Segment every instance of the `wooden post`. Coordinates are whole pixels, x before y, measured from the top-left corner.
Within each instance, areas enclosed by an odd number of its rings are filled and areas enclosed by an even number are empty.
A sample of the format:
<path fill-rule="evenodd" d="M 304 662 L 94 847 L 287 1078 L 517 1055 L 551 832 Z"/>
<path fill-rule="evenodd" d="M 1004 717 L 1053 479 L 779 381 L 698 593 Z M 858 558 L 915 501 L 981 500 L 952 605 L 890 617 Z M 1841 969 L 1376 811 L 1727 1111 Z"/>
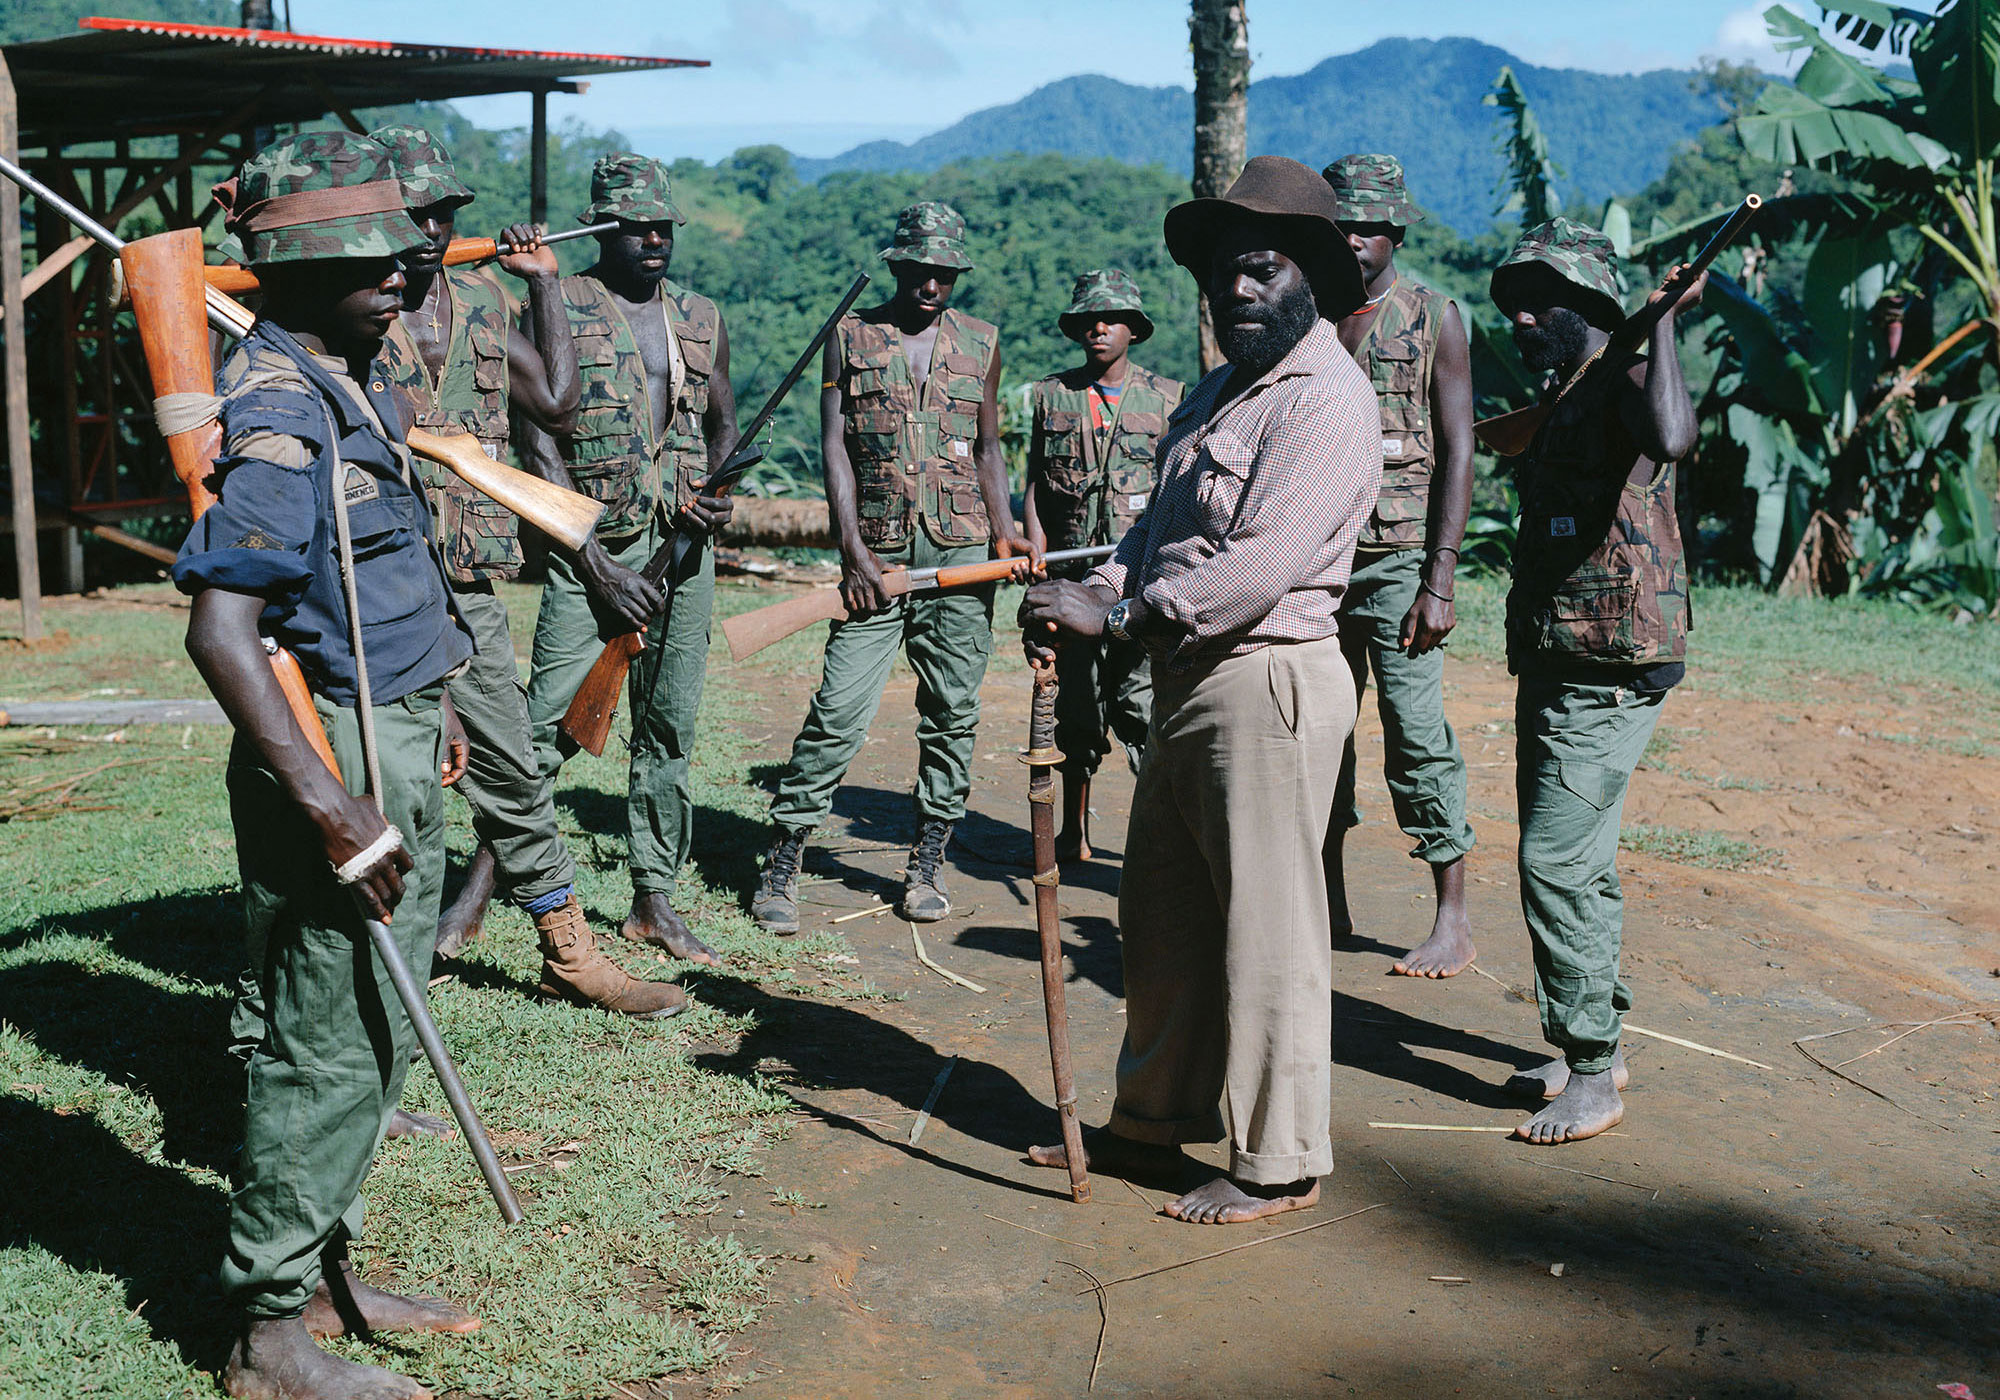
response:
<path fill-rule="evenodd" d="M 545 226 L 548 216 L 547 145 L 547 90 L 539 88 L 532 93 L 530 222 Z"/>
<path fill-rule="evenodd" d="M 1197 198 L 1217 198 L 1224 194 L 1247 160 L 1247 93 L 1251 68 L 1245 0 L 1191 0 L 1190 31 L 1195 83 L 1192 194 Z M 1223 362 L 1205 295 L 1200 299 L 1198 325 L 1200 369 L 1205 374 Z"/>
<path fill-rule="evenodd" d="M 0 194 L 0 336 L 4 336 L 5 433 L 12 498 L 12 513 L 23 638 L 31 642 L 42 638 L 41 597 L 27 381 L 23 279 L 23 250 L 20 189 L 7 180 Z M 0 56 L 0 153 L 18 163 L 19 151 L 16 91 L 4 58 Z"/>

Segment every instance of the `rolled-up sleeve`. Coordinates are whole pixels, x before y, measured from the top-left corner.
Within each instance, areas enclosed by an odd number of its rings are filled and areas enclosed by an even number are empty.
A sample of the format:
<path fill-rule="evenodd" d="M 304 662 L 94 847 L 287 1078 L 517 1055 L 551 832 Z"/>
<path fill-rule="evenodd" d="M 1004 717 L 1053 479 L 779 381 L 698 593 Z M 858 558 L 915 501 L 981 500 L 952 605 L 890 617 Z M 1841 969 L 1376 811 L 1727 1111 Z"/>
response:
<path fill-rule="evenodd" d="M 315 574 L 307 558 L 319 512 L 316 495 L 313 448 L 296 437 L 263 430 L 233 435 L 217 465 L 218 499 L 193 525 L 172 568 L 172 579 L 181 592 L 192 594 L 214 587 L 283 601 L 303 593 Z"/>
<path fill-rule="evenodd" d="M 1121 538 L 1114 554 L 1093 568 L 1084 580 L 1087 585 L 1110 589 L 1122 597 L 1126 596 L 1128 578 L 1142 565 L 1146 555 L 1147 515 L 1142 513 Z"/>

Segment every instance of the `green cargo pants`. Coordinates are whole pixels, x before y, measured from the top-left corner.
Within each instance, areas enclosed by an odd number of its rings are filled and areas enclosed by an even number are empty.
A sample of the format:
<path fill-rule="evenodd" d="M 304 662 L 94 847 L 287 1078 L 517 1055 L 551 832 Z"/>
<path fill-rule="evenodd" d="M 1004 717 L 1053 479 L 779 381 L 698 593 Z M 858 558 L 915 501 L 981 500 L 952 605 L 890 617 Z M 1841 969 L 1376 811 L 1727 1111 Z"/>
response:
<path fill-rule="evenodd" d="M 1106 731 L 1123 746 L 1134 774 L 1144 751 L 1152 706 L 1150 661 L 1142 644 L 1107 636 L 1096 641 L 1071 641 L 1057 650 L 1056 746 L 1065 757 L 1058 770 L 1070 777 L 1089 777 L 1111 750 Z"/>
<path fill-rule="evenodd" d="M 576 866 L 559 833 L 551 775 L 543 773 L 536 756 L 525 688 L 520 679 L 505 606 L 487 582 L 453 585 L 458 606 L 479 650 L 465 671 L 449 684 L 450 696 L 468 737 L 470 752 L 467 770 L 455 788 L 468 804 L 476 836 L 495 855 L 499 888 L 512 901 L 520 905 L 574 883 Z"/>
<path fill-rule="evenodd" d="M 232 748 L 227 777 L 251 946 L 259 952 L 261 1037 L 249 1056 L 243 1145 L 231 1201 L 229 1239 L 220 1278 L 224 1292 L 256 1319 L 298 1315 L 319 1282 L 321 1254 L 336 1240 L 358 1236 L 362 1222 L 361 1188 L 417 1047 L 416 1036 L 347 891 L 334 882 L 316 830 L 240 735 Z M 401 832 L 414 862 L 390 927 L 418 981 L 428 978 L 444 870 L 441 689 L 433 689 L 375 709 L 386 818 Z M 365 770 L 355 714 L 320 700 L 318 709 L 350 792 L 362 789 Z"/>
<path fill-rule="evenodd" d="M 1620 973 L 1623 899 L 1615 860 L 1627 783 L 1655 730 L 1665 697 L 1607 685 L 1579 684 L 1523 675 L 1517 689 L 1517 796 L 1521 898 L 1536 965 L 1536 989 L 1544 1036 L 1578 1073 L 1596 1073 L 1610 1066 L 1619 1043 L 1622 1016 L 1631 1008 L 1631 994 Z"/>
<path fill-rule="evenodd" d="M 678 588 L 664 622 L 657 617 L 646 632 L 646 646 L 629 671 L 626 702 L 630 724 L 627 818 L 628 865 L 635 895 L 671 895 L 691 845 L 694 807 L 690 784 L 690 758 L 705 677 L 714 594 L 714 551 L 705 543 L 698 551 L 699 569 Z M 622 630 L 622 622 L 589 595 L 568 557 L 552 552 L 536 625 L 527 695 L 535 752 L 543 773 L 552 779 L 568 754 L 558 746 L 557 725 L 608 638 Z M 660 547 L 661 531 L 656 517 L 640 535 L 601 542 L 617 563 L 639 571 Z"/>
<path fill-rule="evenodd" d="M 991 651 L 994 586 L 902 599 L 869 618 L 831 624 L 825 651 L 823 676 L 772 804 L 771 819 L 778 826 L 793 832 L 814 830 L 830 812 L 835 791 L 865 740 L 901 643 L 917 678 L 919 764 L 914 801 L 919 820 L 960 821 L 964 814 L 980 706 L 979 693 Z M 962 565 L 987 559 L 987 546 L 939 547 L 919 530 L 909 545 L 877 556 L 884 563 L 920 568 Z"/>
<path fill-rule="evenodd" d="M 1444 652 L 1439 648 L 1413 658 L 1399 645 L 1401 624 L 1418 595 L 1424 551 L 1413 549 L 1385 553 L 1357 552 L 1350 582 L 1337 616 L 1342 647 L 1353 673 L 1357 696 L 1363 695 L 1371 669 L 1377 679 L 1378 709 L 1383 728 L 1385 776 L 1398 826 L 1416 843 L 1410 855 L 1433 865 L 1447 865 L 1465 855 L 1476 841 L 1466 818 L 1466 768 L 1456 736 L 1445 715 L 1442 689 Z M 1329 830 L 1333 840 L 1361 821 L 1355 803 L 1358 754 L 1351 734 L 1346 747 Z"/>

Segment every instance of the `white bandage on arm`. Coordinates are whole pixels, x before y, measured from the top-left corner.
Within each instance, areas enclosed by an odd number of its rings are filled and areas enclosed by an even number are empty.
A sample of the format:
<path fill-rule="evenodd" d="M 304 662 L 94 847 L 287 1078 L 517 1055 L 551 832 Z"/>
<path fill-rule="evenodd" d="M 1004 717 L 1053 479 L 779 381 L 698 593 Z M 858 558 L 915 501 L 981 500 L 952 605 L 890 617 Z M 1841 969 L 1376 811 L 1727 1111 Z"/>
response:
<path fill-rule="evenodd" d="M 339 884 L 351 886 L 379 861 L 390 853 L 403 848 L 403 840 L 396 826 L 390 825 L 368 846 L 344 863 L 334 868 L 334 877 Z"/>

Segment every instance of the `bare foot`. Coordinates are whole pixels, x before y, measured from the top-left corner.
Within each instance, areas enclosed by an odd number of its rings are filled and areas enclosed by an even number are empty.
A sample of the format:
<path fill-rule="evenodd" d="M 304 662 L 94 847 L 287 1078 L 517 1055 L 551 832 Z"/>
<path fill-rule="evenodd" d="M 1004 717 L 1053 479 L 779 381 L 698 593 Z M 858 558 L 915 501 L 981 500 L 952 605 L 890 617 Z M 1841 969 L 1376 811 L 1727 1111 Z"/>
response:
<path fill-rule="evenodd" d="M 1561 1094 L 1569 1082 L 1570 1072 L 1567 1062 L 1561 1055 L 1534 1069 L 1517 1072 L 1506 1081 L 1505 1090 L 1520 1096 L 1551 1100 Z M 1630 1074 L 1620 1048 L 1615 1054 L 1611 1069 L 1613 1086 L 1622 1092 L 1628 1085 Z"/>
<path fill-rule="evenodd" d="M 1606 1131 L 1623 1121 L 1623 1105 L 1611 1070 L 1590 1074 L 1572 1073 L 1566 1086 L 1545 1108 L 1515 1129 L 1514 1137 L 1540 1145 L 1555 1145 L 1585 1139 Z"/>
<path fill-rule="evenodd" d="M 1083 1136 L 1087 1167 L 1123 1177 L 1136 1175 L 1159 1176 L 1172 1173 L 1184 1167 L 1188 1160 L 1178 1148 L 1145 1143 L 1116 1135 L 1107 1128 L 1086 1130 Z M 1045 1146 L 1031 1146 L 1027 1152 L 1028 1161 L 1038 1166 L 1067 1169 L 1068 1161 L 1065 1146 L 1061 1143 Z"/>
<path fill-rule="evenodd" d="M 242 1400 L 433 1400 L 432 1393 L 415 1381 L 390 1371 L 337 1358 L 316 1347 L 301 1318 L 250 1321 L 231 1352 L 222 1377 L 226 1393 Z"/>
<path fill-rule="evenodd" d="M 454 959 L 480 934 L 485 912 L 495 890 L 496 878 L 496 860 L 490 849 L 481 844 L 475 851 L 458 898 L 441 916 L 438 924 L 435 954 L 439 959 Z"/>
<path fill-rule="evenodd" d="M 1469 966 L 1476 956 L 1464 897 L 1464 860 L 1462 856 L 1452 861 L 1432 867 L 1437 909 L 1432 932 L 1426 940 L 1394 964 L 1393 972 L 1399 975 L 1437 979 L 1453 977 Z"/>
<path fill-rule="evenodd" d="M 622 935 L 627 939 L 660 947 L 675 957 L 698 964 L 719 965 L 722 960 L 715 951 L 699 939 L 672 908 L 664 894 L 636 894 L 629 914 L 621 929 Z"/>
<path fill-rule="evenodd" d="M 456 1129 L 453 1124 L 439 1117 L 407 1110 L 399 1107 L 393 1111 L 385 1132 L 385 1138 L 418 1137 L 427 1137 L 448 1139 L 456 1136 Z"/>
<path fill-rule="evenodd" d="M 1055 848 L 1059 864 L 1071 864 L 1090 861 L 1094 856 L 1082 832 L 1065 828 L 1057 833 L 1055 840 Z"/>
<path fill-rule="evenodd" d="M 1225 1175 L 1162 1206 L 1161 1213 L 1188 1223 L 1213 1224 L 1245 1223 L 1278 1214 L 1312 1207 L 1319 1202 L 1320 1188 L 1317 1179 L 1270 1186 L 1238 1183 Z"/>
<path fill-rule="evenodd" d="M 301 1319 L 311 1337 L 324 1338 L 350 1333 L 405 1332 L 468 1333 L 479 1329 L 481 1320 L 446 1299 L 429 1296 L 400 1296 L 378 1289 L 361 1280 L 348 1260 L 341 1259 L 337 1268 L 329 1271 L 309 1301 Z"/>

